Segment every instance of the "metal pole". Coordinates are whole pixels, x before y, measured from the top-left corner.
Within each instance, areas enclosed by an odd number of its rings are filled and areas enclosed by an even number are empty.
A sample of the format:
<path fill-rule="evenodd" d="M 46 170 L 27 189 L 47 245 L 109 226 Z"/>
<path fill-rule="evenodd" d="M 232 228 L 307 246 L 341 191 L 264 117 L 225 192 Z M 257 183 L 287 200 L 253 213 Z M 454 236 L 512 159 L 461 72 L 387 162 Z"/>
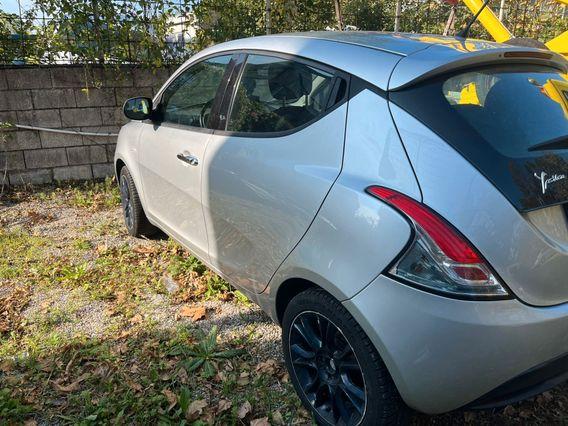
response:
<path fill-rule="evenodd" d="M 450 12 L 445 28 L 443 34 L 445 36 L 449 35 L 451 30 L 453 32 L 456 14 L 456 6 L 452 6 Z"/>
<path fill-rule="evenodd" d="M 402 0 L 397 0 L 396 4 L 395 19 L 394 25 L 394 29 L 395 33 L 400 31 L 401 11 L 402 5 Z"/>
<path fill-rule="evenodd" d="M 505 11 L 505 0 L 501 0 L 500 5 L 499 11 L 498 18 L 501 22 L 503 22 Z"/>
<path fill-rule="evenodd" d="M 271 0 L 266 0 L 265 3 L 265 18 L 266 34 L 271 34 Z"/>
<path fill-rule="evenodd" d="M 338 26 L 339 31 L 343 31 L 343 24 L 340 5 L 340 0 L 334 0 L 335 9 Z"/>

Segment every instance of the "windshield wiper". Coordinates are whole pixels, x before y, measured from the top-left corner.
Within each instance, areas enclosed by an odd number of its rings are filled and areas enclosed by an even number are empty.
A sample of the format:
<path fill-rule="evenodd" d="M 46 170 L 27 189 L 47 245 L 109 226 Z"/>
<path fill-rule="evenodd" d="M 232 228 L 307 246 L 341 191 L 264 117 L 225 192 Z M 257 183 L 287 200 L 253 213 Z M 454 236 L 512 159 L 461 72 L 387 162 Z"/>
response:
<path fill-rule="evenodd" d="M 528 151 L 555 150 L 556 149 L 568 149 L 568 135 L 566 135 L 535 145 L 528 148 Z"/>

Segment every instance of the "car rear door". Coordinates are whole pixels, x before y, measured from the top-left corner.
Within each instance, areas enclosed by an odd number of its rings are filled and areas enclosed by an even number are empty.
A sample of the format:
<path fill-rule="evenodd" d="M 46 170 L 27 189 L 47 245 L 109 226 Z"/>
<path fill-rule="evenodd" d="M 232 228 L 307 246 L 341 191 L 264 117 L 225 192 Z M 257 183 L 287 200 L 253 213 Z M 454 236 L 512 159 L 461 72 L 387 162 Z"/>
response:
<path fill-rule="evenodd" d="M 209 241 L 209 254 L 212 264 L 236 284 L 251 291 L 262 292 L 276 270 L 307 230 L 341 169 L 347 107 L 346 98 L 347 78 L 333 70 L 294 58 L 270 54 L 249 54 L 233 84 L 231 96 L 225 98 L 226 115 L 222 113 L 219 127 L 209 141 L 205 157 L 203 180 L 203 205 Z"/>
<path fill-rule="evenodd" d="M 203 158 L 207 144 L 213 132 L 210 122 L 214 121 L 212 112 L 217 109 L 233 64 L 231 54 L 226 54 L 201 61 L 180 73 L 164 90 L 156 109 L 157 120 L 145 123 L 141 136 L 139 147 L 139 163 L 147 214 L 165 230 L 186 245 L 198 256 L 203 258 L 207 258 L 207 236 L 201 203 L 201 179 Z"/>

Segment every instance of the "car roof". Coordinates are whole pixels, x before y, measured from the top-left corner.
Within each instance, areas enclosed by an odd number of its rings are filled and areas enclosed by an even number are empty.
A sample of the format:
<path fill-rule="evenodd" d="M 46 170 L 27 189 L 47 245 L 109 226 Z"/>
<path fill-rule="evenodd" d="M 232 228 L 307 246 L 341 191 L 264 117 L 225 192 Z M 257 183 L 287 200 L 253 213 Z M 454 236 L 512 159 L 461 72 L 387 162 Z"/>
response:
<path fill-rule="evenodd" d="M 402 56 L 407 56 L 429 47 L 433 44 L 445 45 L 449 47 L 461 44 L 465 41 L 454 37 L 443 36 L 432 34 L 396 33 L 390 32 L 364 31 L 313 31 L 309 32 L 288 33 L 273 35 L 276 37 L 294 37 L 318 39 L 350 44 L 375 49 L 384 52 Z M 467 49 L 471 51 L 500 47 L 501 45 L 497 43 L 480 40 L 467 39 Z"/>
<path fill-rule="evenodd" d="M 189 60 L 187 65 L 206 56 L 227 51 L 260 51 L 277 52 L 301 57 L 323 63 L 357 76 L 383 90 L 397 90 L 433 75 L 459 68 L 464 68 L 493 63 L 536 63 L 554 66 L 568 73 L 568 62 L 561 55 L 532 48 L 515 46 L 480 40 L 424 34 L 353 31 L 314 31 L 260 36 L 230 41 L 213 46 L 197 54 Z"/>

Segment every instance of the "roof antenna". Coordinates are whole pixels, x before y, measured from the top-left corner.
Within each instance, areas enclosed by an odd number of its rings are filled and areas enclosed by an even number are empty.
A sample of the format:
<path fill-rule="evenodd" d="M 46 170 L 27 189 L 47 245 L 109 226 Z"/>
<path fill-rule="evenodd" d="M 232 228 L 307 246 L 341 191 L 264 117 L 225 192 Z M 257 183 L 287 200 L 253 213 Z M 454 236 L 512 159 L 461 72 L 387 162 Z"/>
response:
<path fill-rule="evenodd" d="M 455 36 L 463 38 L 467 38 L 471 27 L 476 21 L 479 16 L 488 4 L 490 0 L 485 0 L 483 4 L 478 11 L 474 16 L 468 23 L 465 28 L 464 28 Z"/>

